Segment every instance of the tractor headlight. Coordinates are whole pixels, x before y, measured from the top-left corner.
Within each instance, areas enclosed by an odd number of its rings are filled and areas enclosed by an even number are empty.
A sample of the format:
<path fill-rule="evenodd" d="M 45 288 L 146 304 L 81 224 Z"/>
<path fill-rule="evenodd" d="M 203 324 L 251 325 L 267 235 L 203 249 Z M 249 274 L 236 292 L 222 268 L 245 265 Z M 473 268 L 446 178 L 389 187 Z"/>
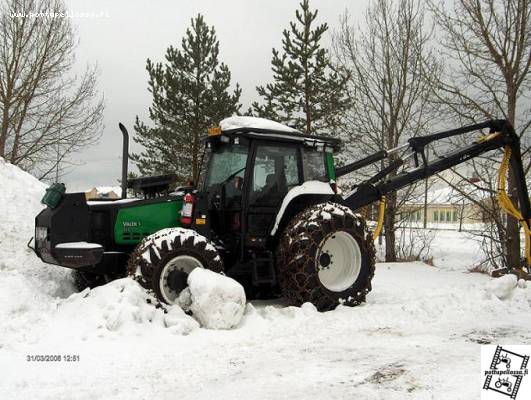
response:
<path fill-rule="evenodd" d="M 46 240 L 48 235 L 48 228 L 46 227 L 36 227 L 35 232 L 35 240 L 37 241 L 41 241 L 41 242 Z"/>

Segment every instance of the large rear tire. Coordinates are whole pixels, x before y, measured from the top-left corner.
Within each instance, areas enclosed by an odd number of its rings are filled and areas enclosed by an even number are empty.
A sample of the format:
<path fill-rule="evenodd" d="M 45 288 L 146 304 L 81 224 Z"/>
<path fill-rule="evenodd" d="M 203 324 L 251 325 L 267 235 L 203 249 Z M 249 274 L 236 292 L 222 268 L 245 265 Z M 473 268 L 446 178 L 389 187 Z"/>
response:
<path fill-rule="evenodd" d="M 355 306 L 365 301 L 366 294 L 371 291 L 371 283 L 375 269 L 375 251 L 371 233 L 366 227 L 365 220 L 347 207 L 330 202 L 309 207 L 295 217 L 282 234 L 277 253 L 277 265 L 280 287 L 283 295 L 290 304 L 299 306 L 305 302 L 311 302 L 321 311 L 331 310 L 340 303 L 350 306 Z"/>
<path fill-rule="evenodd" d="M 178 303 L 185 307 L 186 300 L 181 296 L 186 288 L 188 275 L 194 268 L 206 268 L 216 272 L 223 272 L 223 263 L 217 250 L 205 237 L 192 230 L 181 228 L 167 228 L 156 233 L 140 244 L 130 262 L 129 267 L 130 272 L 134 271 L 137 276 L 136 280 L 145 288 L 148 284 L 155 293 L 159 301 L 169 304 Z"/>

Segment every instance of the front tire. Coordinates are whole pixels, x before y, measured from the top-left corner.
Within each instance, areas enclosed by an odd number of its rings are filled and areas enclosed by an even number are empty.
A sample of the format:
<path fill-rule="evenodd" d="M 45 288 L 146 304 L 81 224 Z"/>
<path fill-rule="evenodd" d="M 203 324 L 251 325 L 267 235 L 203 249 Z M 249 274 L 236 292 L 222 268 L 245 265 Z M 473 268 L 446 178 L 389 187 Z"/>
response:
<path fill-rule="evenodd" d="M 193 230 L 181 228 L 166 228 L 151 236 L 142 245 L 142 249 L 135 259 L 137 266 L 130 264 L 130 270 L 140 271 L 141 277 L 137 279 L 142 286 L 150 284 L 159 301 L 169 304 L 179 304 L 186 307 L 186 300 L 183 296 L 186 288 L 188 275 L 196 268 L 206 268 L 216 272 L 223 272 L 223 264 L 217 249 L 204 237 Z"/>
<path fill-rule="evenodd" d="M 127 265 L 127 271 L 128 275 L 138 282 L 144 289 L 151 289 L 152 285 L 152 278 L 153 272 L 151 263 L 147 263 L 142 260 L 144 252 L 145 252 L 148 245 L 150 245 L 153 235 L 150 235 L 142 240 L 136 247 L 130 256 Z"/>
<path fill-rule="evenodd" d="M 290 304 L 299 306 L 305 302 L 311 302 L 321 311 L 331 310 L 340 303 L 350 306 L 355 306 L 365 301 L 366 294 L 371 291 L 371 283 L 375 269 L 375 251 L 371 233 L 367 230 L 365 222 L 362 217 L 354 213 L 347 207 L 330 202 L 310 207 L 295 217 L 285 230 L 280 240 L 277 260 L 279 283 L 283 295 Z"/>

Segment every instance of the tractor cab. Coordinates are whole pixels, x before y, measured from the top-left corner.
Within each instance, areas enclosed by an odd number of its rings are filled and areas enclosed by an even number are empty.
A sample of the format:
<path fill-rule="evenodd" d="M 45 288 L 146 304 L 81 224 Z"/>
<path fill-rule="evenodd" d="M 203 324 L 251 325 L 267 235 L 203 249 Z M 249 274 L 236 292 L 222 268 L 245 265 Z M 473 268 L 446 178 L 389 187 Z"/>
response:
<path fill-rule="evenodd" d="M 259 125 L 260 119 L 243 117 L 234 117 L 224 121 L 220 128 L 211 129 L 206 140 L 206 152 L 198 189 L 193 200 L 194 204 L 190 227 L 207 237 L 219 239 L 228 250 L 226 254 L 233 259 L 231 263 L 237 264 L 246 260 L 264 256 L 269 257 L 275 237 L 271 233 L 283 202 L 290 190 L 308 181 L 320 181 L 327 185 L 335 180 L 333 160 L 333 152 L 339 148 L 339 140 L 319 136 L 305 135 L 289 127 L 269 121 L 263 125 Z M 302 201 L 298 207 L 291 205 L 289 213 L 293 215 L 301 211 L 306 204 Z M 252 121 L 253 125 L 249 126 L 241 122 Z"/>

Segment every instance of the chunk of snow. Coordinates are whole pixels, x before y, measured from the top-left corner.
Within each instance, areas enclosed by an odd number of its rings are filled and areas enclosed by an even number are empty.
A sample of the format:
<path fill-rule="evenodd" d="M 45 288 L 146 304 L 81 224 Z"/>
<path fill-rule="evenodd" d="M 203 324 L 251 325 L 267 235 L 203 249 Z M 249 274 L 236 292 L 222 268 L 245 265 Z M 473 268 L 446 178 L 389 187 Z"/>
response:
<path fill-rule="evenodd" d="M 308 181 L 300 185 L 293 187 L 287 194 L 284 198 L 281 206 L 276 216 L 275 224 L 271 232 L 271 236 L 275 234 L 277 230 L 283 215 L 287 207 L 292 200 L 299 196 L 307 194 L 326 194 L 333 195 L 334 193 L 329 183 L 318 181 Z"/>
<path fill-rule="evenodd" d="M 498 298 L 502 300 L 506 299 L 510 297 L 513 291 L 517 286 L 517 279 L 516 275 L 511 274 L 507 274 L 498 278 L 493 279 L 487 283 L 487 290 L 492 293 Z"/>
<path fill-rule="evenodd" d="M 299 132 L 295 129 L 275 121 L 270 120 L 262 118 L 255 117 L 241 116 L 234 116 L 225 119 L 220 122 L 220 126 L 222 131 L 227 131 L 237 129 L 245 128 L 275 131 L 293 133 L 297 133 Z"/>
<path fill-rule="evenodd" d="M 203 327 L 211 329 L 230 329 L 236 327 L 240 322 L 244 313 L 246 302 L 245 292 L 242 286 L 237 282 L 230 278 L 206 269 L 196 268 L 188 275 L 188 283 L 191 296 L 191 304 L 190 308 L 194 317 Z"/>
<path fill-rule="evenodd" d="M 56 244 L 55 248 L 58 249 L 95 249 L 102 248 L 102 245 L 96 243 L 80 242 L 68 242 L 64 243 Z"/>

